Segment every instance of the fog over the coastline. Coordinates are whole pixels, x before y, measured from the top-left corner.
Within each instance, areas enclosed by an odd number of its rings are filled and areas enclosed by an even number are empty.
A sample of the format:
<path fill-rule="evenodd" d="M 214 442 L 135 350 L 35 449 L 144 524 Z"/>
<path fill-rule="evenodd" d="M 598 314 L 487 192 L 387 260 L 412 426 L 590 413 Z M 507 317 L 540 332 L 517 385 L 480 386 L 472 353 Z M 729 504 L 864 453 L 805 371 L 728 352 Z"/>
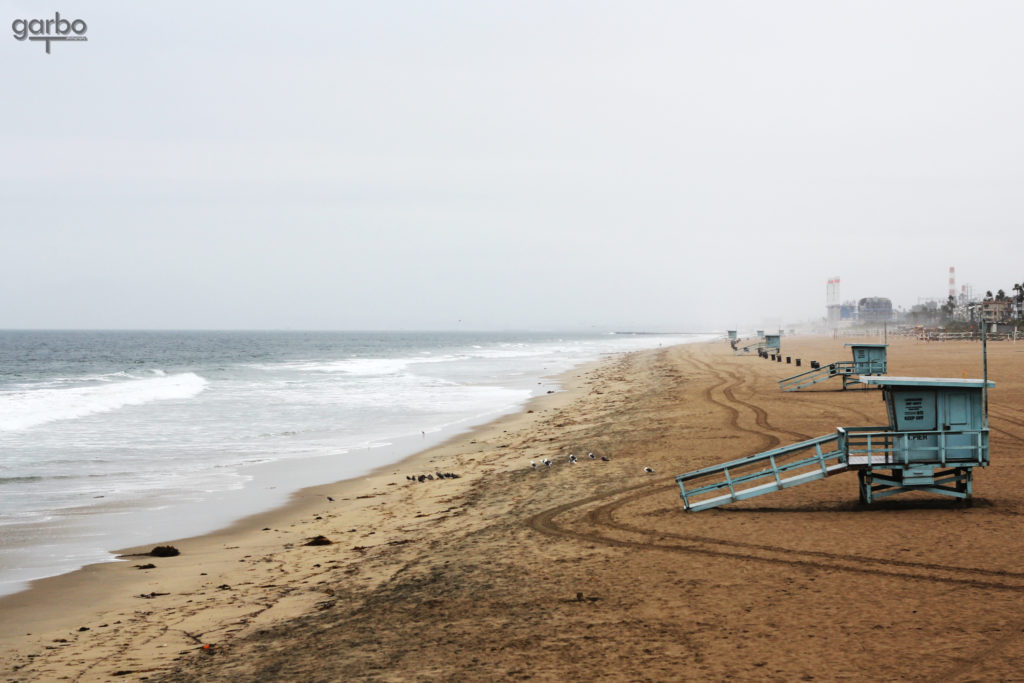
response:
<path fill-rule="evenodd" d="M 887 295 L 900 307 L 946 294 L 949 265 L 979 293 L 1023 282 L 1024 99 L 1018 67 L 1024 62 L 1024 5 L 1013 2 L 552 2 L 134 3 L 132 2 L 7 3 L 1 19 L 69 17 L 88 22 L 88 42 L 41 43 L 0 38 L 0 78 L 6 101 L 0 112 L 0 250 L 0 328 L 620 329 L 707 330 L 771 319 L 795 323 L 824 315 L 826 279 L 841 275 L 843 299 Z"/>

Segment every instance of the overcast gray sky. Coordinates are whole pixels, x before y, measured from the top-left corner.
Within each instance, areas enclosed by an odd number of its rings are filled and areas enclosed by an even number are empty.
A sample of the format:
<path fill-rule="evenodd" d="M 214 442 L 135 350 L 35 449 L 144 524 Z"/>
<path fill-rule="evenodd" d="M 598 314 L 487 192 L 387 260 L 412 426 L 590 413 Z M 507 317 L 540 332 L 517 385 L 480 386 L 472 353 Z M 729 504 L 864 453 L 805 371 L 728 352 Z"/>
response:
<path fill-rule="evenodd" d="M 948 266 L 980 293 L 1024 281 L 1024 79 L 1024 2 L 587 1 L 125 2 L 4 2 L 2 21 L 61 16 L 86 21 L 88 42 L 43 44 L 0 35 L 0 137 L 0 328 L 609 329 L 709 330 L 781 319 L 792 323 L 824 316 L 826 279 L 841 275 L 843 299 L 888 295 L 899 307 L 946 295 Z"/>

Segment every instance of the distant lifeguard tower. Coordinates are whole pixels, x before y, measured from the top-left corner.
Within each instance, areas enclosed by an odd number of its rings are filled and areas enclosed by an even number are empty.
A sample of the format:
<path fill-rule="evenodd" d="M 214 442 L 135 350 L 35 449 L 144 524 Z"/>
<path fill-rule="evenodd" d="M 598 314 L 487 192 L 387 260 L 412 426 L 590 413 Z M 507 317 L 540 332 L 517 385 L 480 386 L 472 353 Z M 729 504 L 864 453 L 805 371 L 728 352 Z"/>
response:
<path fill-rule="evenodd" d="M 832 434 L 676 476 L 686 511 L 698 511 L 770 493 L 845 472 L 857 471 L 860 502 L 869 504 L 886 497 L 907 492 L 927 492 L 969 501 L 972 496 L 973 468 L 989 465 L 989 433 L 985 411 L 985 391 L 995 384 L 982 379 L 928 378 L 866 376 L 860 381 L 881 387 L 890 425 L 879 427 L 840 427 Z"/>
<path fill-rule="evenodd" d="M 844 391 L 850 384 L 866 383 L 864 377 L 872 375 L 881 375 L 887 372 L 887 344 L 850 343 L 845 345 L 852 349 L 853 361 L 838 361 L 822 366 L 814 363 L 811 370 L 780 380 L 779 384 L 782 391 L 795 391 L 825 381 L 834 377 L 841 377 Z"/>

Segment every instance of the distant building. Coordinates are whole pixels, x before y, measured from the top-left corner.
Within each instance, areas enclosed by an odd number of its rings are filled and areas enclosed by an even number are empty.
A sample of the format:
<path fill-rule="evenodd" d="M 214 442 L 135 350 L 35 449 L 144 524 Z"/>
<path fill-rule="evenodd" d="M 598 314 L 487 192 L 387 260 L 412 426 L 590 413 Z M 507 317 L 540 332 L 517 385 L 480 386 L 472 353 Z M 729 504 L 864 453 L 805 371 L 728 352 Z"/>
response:
<path fill-rule="evenodd" d="M 1013 316 L 1014 308 L 1014 301 L 1008 298 L 1003 300 L 995 299 L 986 299 L 981 302 L 981 310 L 982 318 L 985 322 L 994 323 L 1006 323 L 1010 322 Z"/>
<path fill-rule="evenodd" d="M 893 318 L 893 309 L 891 300 L 883 297 L 867 297 L 858 300 L 858 318 L 861 322 L 874 323 L 891 321 Z"/>

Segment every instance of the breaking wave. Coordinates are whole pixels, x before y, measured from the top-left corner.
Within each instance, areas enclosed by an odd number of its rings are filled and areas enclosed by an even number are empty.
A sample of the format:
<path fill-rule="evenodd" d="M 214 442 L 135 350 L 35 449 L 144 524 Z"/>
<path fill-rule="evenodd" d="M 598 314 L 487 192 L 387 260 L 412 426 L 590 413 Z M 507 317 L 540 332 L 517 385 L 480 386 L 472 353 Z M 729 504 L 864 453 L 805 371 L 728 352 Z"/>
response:
<path fill-rule="evenodd" d="M 163 375 L 142 379 L 132 379 L 99 385 L 84 386 L 69 388 L 51 388 L 0 393 L 0 431 L 18 431 L 56 421 L 76 419 L 100 413 L 115 411 L 126 406 L 146 404 L 155 401 L 173 399 L 186 399 L 196 396 L 204 390 L 208 383 L 206 379 L 192 372 L 171 375 Z"/>

